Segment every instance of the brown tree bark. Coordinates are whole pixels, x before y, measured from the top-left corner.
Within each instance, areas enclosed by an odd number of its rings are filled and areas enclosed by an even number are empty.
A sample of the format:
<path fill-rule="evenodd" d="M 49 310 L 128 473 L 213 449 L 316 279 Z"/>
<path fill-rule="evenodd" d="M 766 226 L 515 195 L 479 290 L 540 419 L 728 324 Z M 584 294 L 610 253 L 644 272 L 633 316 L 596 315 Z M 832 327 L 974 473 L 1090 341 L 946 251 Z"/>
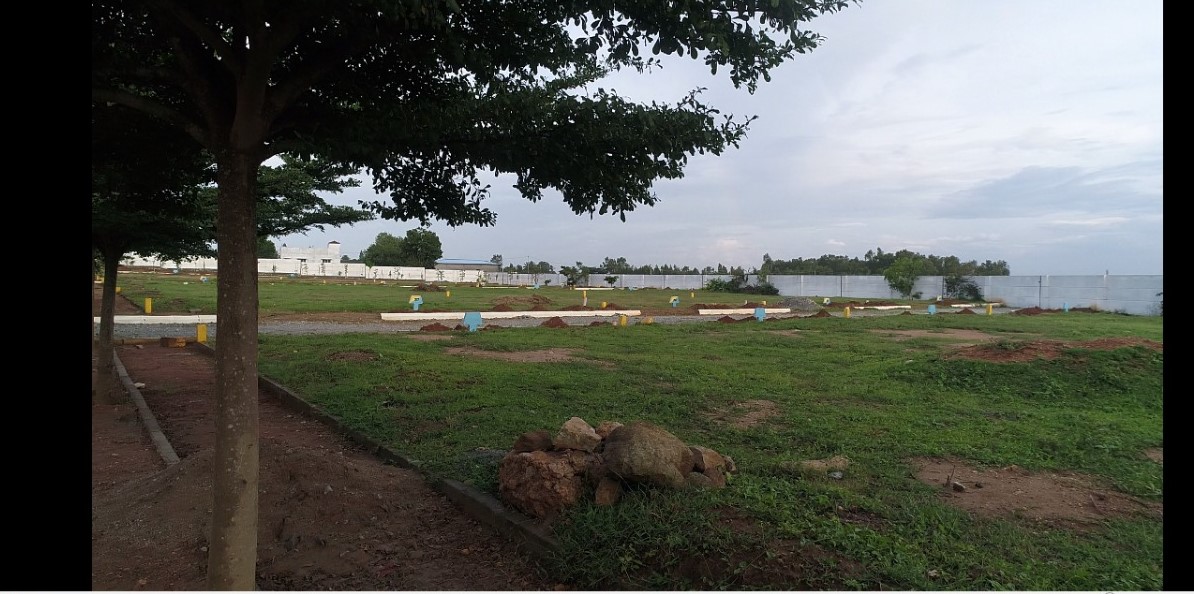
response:
<path fill-rule="evenodd" d="M 114 254 L 104 253 L 104 278 L 102 288 L 99 335 L 96 340 L 97 360 L 97 370 L 93 387 L 93 394 L 97 402 L 105 404 L 113 404 L 127 400 L 123 390 L 119 388 L 116 374 L 113 342 L 115 302 L 115 291 L 119 261 L 123 254 Z"/>
<path fill-rule="evenodd" d="M 231 150 L 217 155 L 218 185 L 217 241 L 218 249 L 216 372 L 216 437 L 213 468 L 213 512 L 209 548 L 208 589 L 254 591 L 257 544 L 259 455 L 257 351 L 258 331 L 258 285 L 256 259 L 256 178 L 260 160 L 255 154 Z"/>

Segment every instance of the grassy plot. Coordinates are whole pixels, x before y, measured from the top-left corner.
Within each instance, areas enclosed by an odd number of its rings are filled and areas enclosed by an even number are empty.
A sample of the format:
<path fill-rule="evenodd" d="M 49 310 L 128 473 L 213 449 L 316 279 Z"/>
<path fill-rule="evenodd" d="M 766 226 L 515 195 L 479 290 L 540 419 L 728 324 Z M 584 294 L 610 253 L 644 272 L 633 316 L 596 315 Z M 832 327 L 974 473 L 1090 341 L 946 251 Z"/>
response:
<path fill-rule="evenodd" d="M 440 284 L 438 291 L 417 288 L 419 281 L 328 280 L 262 277 L 259 281 L 259 304 L 261 314 L 279 314 L 321 312 L 344 312 L 373 313 L 413 311 L 409 298 L 416 294 L 424 299 L 419 311 L 491 311 L 500 306 L 516 312 L 537 309 L 559 309 L 582 306 L 587 295 L 587 306 L 597 310 L 604 301 L 609 308 L 651 310 L 657 315 L 670 312 L 689 314 L 693 304 L 741 305 L 746 302 L 758 303 L 764 300 L 774 304 L 780 297 L 705 291 L 659 289 L 582 291 L 558 287 L 529 288 Z M 197 313 L 212 314 L 216 313 L 216 283 L 213 277 L 202 283 L 199 275 L 126 274 L 118 280 L 124 295 L 140 306 L 147 297 L 153 299 L 153 313 Z M 672 296 L 678 297 L 680 307 L 672 308 L 669 301 Z"/>
<path fill-rule="evenodd" d="M 430 471 L 496 492 L 496 460 L 523 431 L 553 430 L 573 415 L 589 422 L 647 420 L 690 442 L 733 456 L 739 469 L 722 491 L 631 490 L 612 508 L 584 503 L 554 525 L 563 550 L 555 572 L 580 588 L 687 589 L 1152 590 L 1162 587 L 1162 467 L 1144 454 L 1163 445 L 1162 318 L 1075 313 L 1032 316 L 895 316 L 868 318 L 803 318 L 772 322 L 551 329 L 537 328 L 455 333 L 447 340 L 421 341 L 405 335 L 263 336 L 260 370 L 359 430 L 423 462 Z M 959 507 L 959 503 L 997 491 L 997 483 L 958 494 L 916 477 L 923 460 L 939 460 L 1004 478 L 1066 476 L 1072 482 L 1030 494 L 1044 498 L 1064 495 L 1078 476 L 1091 487 L 1076 504 L 1087 516 L 1036 518 L 1027 498 L 1002 510 Z M 840 479 L 801 468 L 799 462 L 839 455 L 851 461 Z M 1127 513 L 1110 513 L 1115 502 L 1125 502 Z"/>

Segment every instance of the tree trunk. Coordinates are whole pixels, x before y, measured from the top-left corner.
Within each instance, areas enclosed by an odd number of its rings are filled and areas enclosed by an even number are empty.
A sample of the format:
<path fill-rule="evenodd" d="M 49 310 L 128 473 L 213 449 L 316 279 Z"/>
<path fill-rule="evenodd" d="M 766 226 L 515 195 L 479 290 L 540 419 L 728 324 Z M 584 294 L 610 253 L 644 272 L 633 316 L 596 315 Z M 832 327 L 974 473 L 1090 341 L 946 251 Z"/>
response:
<path fill-rule="evenodd" d="M 105 404 L 114 404 L 125 400 L 124 390 L 118 387 L 114 358 L 113 335 L 114 331 L 115 291 L 119 261 L 123 254 L 114 253 L 110 250 L 103 253 L 104 265 L 104 278 L 102 288 L 99 337 L 96 344 L 97 354 L 97 369 L 93 391 L 96 401 Z"/>
<path fill-rule="evenodd" d="M 213 469 L 213 510 L 209 551 L 208 590 L 255 590 L 255 568 L 257 548 L 259 455 L 257 350 L 258 330 L 258 283 L 256 265 L 256 178 L 260 160 L 249 153 L 229 151 L 217 156 L 218 184 L 217 240 L 218 252 L 216 370 L 216 436 Z"/>

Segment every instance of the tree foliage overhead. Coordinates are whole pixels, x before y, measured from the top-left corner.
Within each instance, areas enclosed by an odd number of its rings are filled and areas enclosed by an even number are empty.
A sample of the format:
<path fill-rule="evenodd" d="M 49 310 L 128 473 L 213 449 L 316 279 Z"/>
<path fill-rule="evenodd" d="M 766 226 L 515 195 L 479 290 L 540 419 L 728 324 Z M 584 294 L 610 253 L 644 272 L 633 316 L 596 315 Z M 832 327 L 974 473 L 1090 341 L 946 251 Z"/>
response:
<path fill-rule="evenodd" d="M 214 223 L 209 206 L 201 192 L 202 185 L 211 181 L 210 157 L 178 130 L 133 110 L 117 106 L 97 106 L 92 106 L 92 201 L 91 218 L 92 244 L 104 257 L 119 261 L 125 254 L 134 253 L 171 260 L 214 255 Z"/>
<path fill-rule="evenodd" d="M 374 188 L 392 199 L 366 204 L 387 219 L 493 224 L 495 215 L 480 204 L 489 191 L 480 174 L 491 170 L 515 175 L 517 188 L 527 199 L 538 200 L 547 187 L 558 189 L 575 213 L 620 214 L 657 202 L 650 189 L 655 180 L 680 177 L 689 154 L 721 152 L 742 140 L 749 118 L 736 120 L 703 103 L 696 90 L 672 103 L 637 104 L 606 89 L 583 89 L 614 69 L 653 67 L 657 58 L 640 55 L 640 47 L 661 55 L 702 56 L 712 72 L 727 68 L 733 83 L 752 89 L 783 61 L 814 48 L 822 38 L 801 25 L 820 14 L 845 8 L 845 1 L 791 0 L 732 2 L 500 2 L 486 1 L 251 3 L 216 1 L 196 4 L 102 0 L 93 2 L 93 88 L 96 99 L 134 106 L 175 124 L 212 151 L 251 145 L 261 159 L 277 154 L 314 155 L 372 175 Z M 245 110 L 260 117 L 243 118 Z"/>

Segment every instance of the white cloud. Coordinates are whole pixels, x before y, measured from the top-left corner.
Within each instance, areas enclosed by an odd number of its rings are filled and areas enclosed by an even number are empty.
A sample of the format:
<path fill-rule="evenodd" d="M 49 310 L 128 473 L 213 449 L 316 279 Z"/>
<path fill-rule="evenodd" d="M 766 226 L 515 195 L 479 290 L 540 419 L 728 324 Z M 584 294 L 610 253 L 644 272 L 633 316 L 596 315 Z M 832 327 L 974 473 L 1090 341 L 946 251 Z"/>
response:
<path fill-rule="evenodd" d="M 434 226 L 449 257 L 487 257 L 500 252 L 508 261 L 545 260 L 558 265 L 621 256 L 640 264 L 758 266 L 764 252 L 777 259 L 815 258 L 828 252 L 860 257 L 869 249 L 907 249 L 970 260 L 1006 260 L 1015 274 L 1162 273 L 1163 153 L 1162 3 L 1158 0 L 1086 0 L 1079 2 L 956 0 L 868 1 L 814 21 L 809 28 L 828 37 L 821 47 L 777 69 L 754 96 L 732 88 L 725 76 L 711 79 L 702 63 L 673 61 L 649 76 L 623 73 L 599 84 L 639 100 L 675 101 L 697 86 L 709 87 L 703 98 L 727 113 L 759 116 L 741 147 L 718 157 L 693 157 L 684 179 L 658 183 L 659 205 L 628 214 L 626 223 L 608 218 L 577 217 L 550 192 L 541 203 L 530 204 L 497 179 L 489 205 L 499 214 L 496 228 Z M 341 240 L 344 253 L 355 254 L 369 245 L 380 230 L 402 234 L 415 223 L 374 222 L 286 239 L 294 246 Z M 332 199 L 355 205 L 348 195 Z"/>

